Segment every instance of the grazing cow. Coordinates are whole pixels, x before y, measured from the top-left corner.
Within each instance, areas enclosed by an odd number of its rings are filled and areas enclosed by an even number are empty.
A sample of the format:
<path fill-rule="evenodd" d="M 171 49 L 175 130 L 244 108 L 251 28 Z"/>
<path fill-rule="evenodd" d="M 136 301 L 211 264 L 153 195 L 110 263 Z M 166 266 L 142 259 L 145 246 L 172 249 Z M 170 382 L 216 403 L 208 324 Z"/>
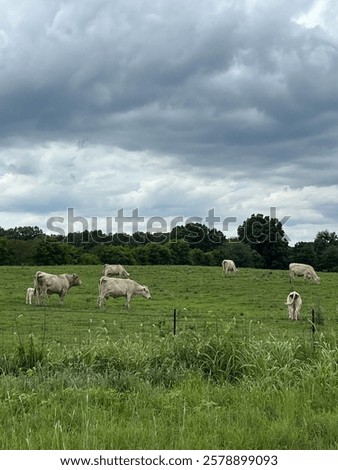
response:
<path fill-rule="evenodd" d="M 105 276 L 117 276 L 127 278 L 130 276 L 129 274 L 122 265 L 118 264 L 115 265 L 105 264 L 103 270 L 102 275 Z"/>
<path fill-rule="evenodd" d="M 81 286 L 82 282 L 79 276 L 75 274 L 67 274 L 55 275 L 40 271 L 37 271 L 34 278 L 34 283 L 36 295 L 38 302 L 40 305 L 40 300 L 44 298 L 53 294 L 58 294 L 60 299 L 61 304 L 63 304 L 64 298 L 67 293 L 71 287 L 76 286 Z"/>
<path fill-rule="evenodd" d="M 233 260 L 228 260 L 226 259 L 222 261 L 222 268 L 225 276 L 226 274 L 227 276 L 228 272 L 234 272 L 234 273 L 238 272 L 238 269 L 237 269 Z"/>
<path fill-rule="evenodd" d="M 290 293 L 289 294 L 285 303 L 288 307 L 288 309 L 289 319 L 294 320 L 298 320 L 298 315 L 299 315 L 302 304 L 302 300 L 300 294 L 295 291 L 294 291 Z"/>
<path fill-rule="evenodd" d="M 295 280 L 295 276 L 303 276 L 304 280 L 309 279 L 313 280 L 316 284 L 320 284 L 320 279 L 311 265 L 298 263 L 290 263 L 289 266 L 289 272 L 290 282 Z"/>
<path fill-rule="evenodd" d="M 98 306 L 102 307 L 105 299 L 109 297 L 117 298 L 118 297 L 126 297 L 126 303 L 125 305 L 129 310 L 131 298 L 136 295 L 141 295 L 147 299 L 151 297 L 149 290 L 147 286 L 141 285 L 134 281 L 129 279 L 125 279 L 111 278 L 106 276 L 102 276 L 99 281 L 99 289 Z"/>
<path fill-rule="evenodd" d="M 32 305 L 32 301 L 35 296 L 35 289 L 31 287 L 28 287 L 26 293 L 26 304 Z"/>

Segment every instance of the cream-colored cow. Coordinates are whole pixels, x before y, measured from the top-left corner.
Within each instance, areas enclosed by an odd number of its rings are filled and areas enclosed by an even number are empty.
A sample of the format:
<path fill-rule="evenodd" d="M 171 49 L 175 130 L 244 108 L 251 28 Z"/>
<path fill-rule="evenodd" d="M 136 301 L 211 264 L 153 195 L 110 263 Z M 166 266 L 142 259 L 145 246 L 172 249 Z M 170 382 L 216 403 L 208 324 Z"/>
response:
<path fill-rule="evenodd" d="M 295 291 L 288 293 L 287 299 L 285 303 L 288 307 L 288 311 L 289 317 L 292 320 L 298 320 L 298 316 L 302 305 L 302 301 L 301 297 L 299 293 Z"/>
<path fill-rule="evenodd" d="M 224 275 L 226 275 L 231 272 L 235 272 L 234 273 L 238 272 L 238 270 L 233 260 L 224 259 L 222 262 L 222 267 Z"/>

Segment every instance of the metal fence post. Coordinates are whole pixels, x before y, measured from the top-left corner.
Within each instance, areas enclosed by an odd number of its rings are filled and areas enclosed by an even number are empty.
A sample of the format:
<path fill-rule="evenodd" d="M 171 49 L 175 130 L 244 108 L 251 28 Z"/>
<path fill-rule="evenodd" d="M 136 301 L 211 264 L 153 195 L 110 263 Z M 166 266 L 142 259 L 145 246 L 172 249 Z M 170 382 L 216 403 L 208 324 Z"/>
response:
<path fill-rule="evenodd" d="M 314 335 L 316 330 L 315 323 L 315 310 L 313 306 L 312 309 L 312 334 Z"/>

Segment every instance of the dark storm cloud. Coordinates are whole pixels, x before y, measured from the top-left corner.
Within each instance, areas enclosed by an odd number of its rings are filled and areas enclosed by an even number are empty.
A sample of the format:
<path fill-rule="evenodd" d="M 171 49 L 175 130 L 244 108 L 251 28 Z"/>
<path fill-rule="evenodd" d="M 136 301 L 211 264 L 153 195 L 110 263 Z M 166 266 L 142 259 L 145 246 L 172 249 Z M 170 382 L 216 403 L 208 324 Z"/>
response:
<path fill-rule="evenodd" d="M 2 27 L 8 40 L 1 57 L 6 70 L 1 80 L 2 87 L 1 100 L 2 104 L 1 131 L 3 138 L 10 136 L 36 140 L 43 138 L 59 140 L 88 135 L 97 142 L 112 144 L 128 149 L 144 149 L 176 155 L 202 165 L 207 164 L 206 150 L 217 166 L 239 157 L 238 164 L 248 158 L 266 154 L 277 166 L 282 153 L 277 147 L 280 143 L 293 142 L 291 159 L 308 152 L 303 140 L 317 135 L 313 145 L 320 145 L 318 139 L 329 130 L 336 131 L 338 90 L 337 73 L 338 64 L 336 44 L 320 28 L 309 30 L 291 20 L 312 3 L 308 1 L 295 2 L 280 11 L 281 2 L 235 2 L 143 2 L 137 6 L 134 2 L 76 2 L 63 3 L 54 1 L 49 10 L 37 1 L 38 10 L 25 10 L 17 18 L 12 11 L 12 27 L 7 31 L 3 21 Z"/>

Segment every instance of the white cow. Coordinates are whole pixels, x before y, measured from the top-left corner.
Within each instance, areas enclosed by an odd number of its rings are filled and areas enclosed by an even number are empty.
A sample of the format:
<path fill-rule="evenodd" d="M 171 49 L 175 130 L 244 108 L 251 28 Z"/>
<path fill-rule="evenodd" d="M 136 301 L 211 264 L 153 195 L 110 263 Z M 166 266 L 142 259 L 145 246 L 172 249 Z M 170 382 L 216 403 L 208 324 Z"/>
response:
<path fill-rule="evenodd" d="M 134 281 L 130 279 L 125 279 L 111 278 L 107 276 L 102 276 L 99 281 L 99 289 L 98 306 L 101 307 L 103 306 L 105 300 L 109 297 L 117 298 L 118 297 L 126 297 L 126 302 L 125 306 L 130 309 L 130 302 L 132 297 L 136 295 L 141 295 L 147 299 L 150 299 L 151 295 L 147 286 L 141 285 Z"/>
<path fill-rule="evenodd" d="M 71 287 L 76 286 L 81 286 L 82 282 L 79 276 L 75 274 L 67 274 L 55 275 L 40 271 L 37 271 L 34 278 L 34 283 L 37 300 L 39 305 L 41 299 L 43 299 L 47 296 L 54 294 L 58 294 L 60 299 L 61 304 L 63 304 L 64 298 L 68 292 Z"/>
<path fill-rule="evenodd" d="M 105 276 L 109 276 L 109 275 L 113 276 L 117 276 L 127 278 L 130 276 L 129 274 L 122 265 L 118 264 L 113 265 L 107 264 L 105 264 L 103 270 L 102 275 Z"/>
<path fill-rule="evenodd" d="M 35 289 L 31 287 L 28 287 L 26 291 L 26 304 L 27 304 L 31 305 L 32 303 L 33 298 L 36 297 L 35 293 Z"/>
<path fill-rule="evenodd" d="M 287 299 L 285 303 L 288 307 L 288 309 L 289 319 L 294 320 L 298 320 L 298 315 L 299 315 L 302 304 L 302 300 L 300 294 L 295 291 L 292 292 L 287 295 Z"/>
<path fill-rule="evenodd" d="M 226 274 L 227 276 L 228 272 L 234 272 L 234 273 L 238 272 L 238 269 L 237 269 L 235 264 L 233 260 L 229 260 L 225 259 L 222 262 L 222 268 L 225 276 Z"/>
<path fill-rule="evenodd" d="M 320 279 L 311 265 L 298 263 L 290 263 L 289 266 L 289 272 L 290 282 L 295 280 L 295 276 L 303 276 L 304 280 L 309 279 L 313 280 L 316 284 L 320 284 Z"/>

